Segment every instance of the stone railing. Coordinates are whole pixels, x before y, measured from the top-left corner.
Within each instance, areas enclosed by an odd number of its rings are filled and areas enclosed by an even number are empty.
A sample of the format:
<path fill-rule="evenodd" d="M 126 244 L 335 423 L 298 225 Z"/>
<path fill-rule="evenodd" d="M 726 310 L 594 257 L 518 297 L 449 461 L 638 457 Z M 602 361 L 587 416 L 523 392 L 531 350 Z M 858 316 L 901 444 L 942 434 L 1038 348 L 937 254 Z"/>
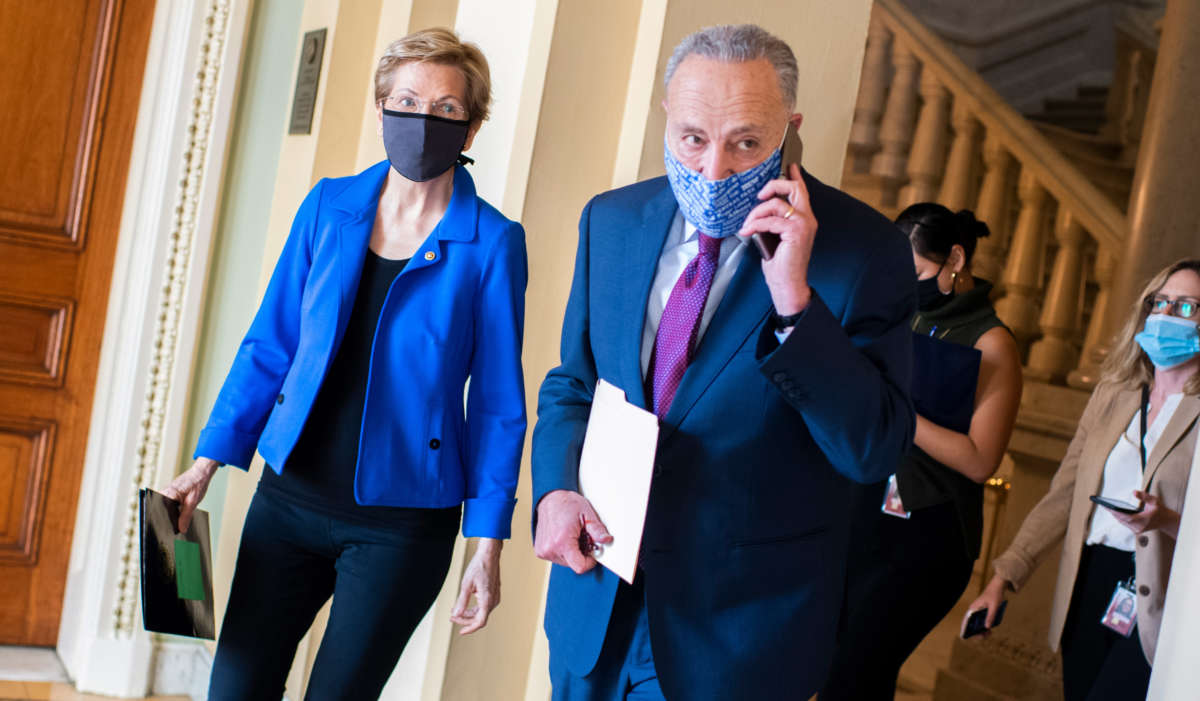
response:
<path fill-rule="evenodd" d="M 1114 75 L 1106 106 L 1106 116 L 1107 122 L 1101 130 L 1102 136 L 1120 145 L 1119 161 L 1130 165 L 1134 165 L 1148 108 L 1149 95 L 1157 53 L 1158 36 L 1154 29 L 1141 26 L 1136 17 L 1125 17 L 1116 25 L 1116 57 Z"/>
<path fill-rule="evenodd" d="M 870 180 L 870 202 L 889 215 L 914 202 L 937 201 L 952 209 L 968 208 L 989 225 L 991 236 L 980 240 L 973 266 L 976 274 L 997 283 L 999 313 L 1017 337 L 1024 355 L 1026 375 L 1032 379 L 1090 388 L 1109 330 L 1102 328 L 1116 261 L 1128 228 L 1124 214 L 1036 129 L 896 0 L 875 0 L 845 169 L 847 189 Z"/>

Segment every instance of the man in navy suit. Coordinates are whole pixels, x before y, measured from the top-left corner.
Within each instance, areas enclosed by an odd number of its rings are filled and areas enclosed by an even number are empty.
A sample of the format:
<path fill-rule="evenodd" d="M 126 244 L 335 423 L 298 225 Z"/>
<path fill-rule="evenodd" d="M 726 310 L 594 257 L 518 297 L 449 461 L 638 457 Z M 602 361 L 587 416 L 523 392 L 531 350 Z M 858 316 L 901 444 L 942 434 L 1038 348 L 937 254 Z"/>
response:
<path fill-rule="evenodd" d="M 561 363 L 542 383 L 532 454 L 536 553 L 553 564 L 545 618 L 555 699 L 807 699 L 821 686 L 833 649 L 844 574 L 851 482 L 878 482 L 890 474 L 911 441 L 915 421 L 907 392 L 915 279 L 908 242 L 884 216 L 790 164 L 781 179 L 781 145 L 796 100 L 797 65 L 788 45 L 754 25 L 708 27 L 684 39 L 667 65 L 665 159 L 668 175 L 596 196 L 585 208 L 561 344 Z M 658 414 L 661 428 L 637 577 L 630 587 L 580 549 L 581 527 L 599 544 L 612 540 L 578 487 L 578 464 L 595 384 L 601 377 L 623 389 L 630 401 Z M 778 246 L 768 261 L 747 238 L 757 231 L 778 235 Z"/>

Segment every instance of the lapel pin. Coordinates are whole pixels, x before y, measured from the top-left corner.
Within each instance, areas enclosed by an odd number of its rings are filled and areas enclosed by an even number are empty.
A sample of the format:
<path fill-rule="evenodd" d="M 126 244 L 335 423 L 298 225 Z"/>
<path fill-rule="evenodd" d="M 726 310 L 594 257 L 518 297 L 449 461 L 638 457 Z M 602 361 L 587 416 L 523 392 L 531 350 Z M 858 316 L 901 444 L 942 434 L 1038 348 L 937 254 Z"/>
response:
<path fill-rule="evenodd" d="M 424 256 L 427 261 L 431 261 L 435 259 L 436 255 L 433 251 L 427 251 Z"/>

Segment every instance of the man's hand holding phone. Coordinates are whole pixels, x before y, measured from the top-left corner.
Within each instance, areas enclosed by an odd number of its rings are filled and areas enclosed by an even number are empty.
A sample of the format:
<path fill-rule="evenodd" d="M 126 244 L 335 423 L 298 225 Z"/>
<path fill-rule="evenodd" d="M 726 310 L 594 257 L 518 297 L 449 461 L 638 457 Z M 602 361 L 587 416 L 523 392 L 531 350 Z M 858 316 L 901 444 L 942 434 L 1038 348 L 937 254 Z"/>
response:
<path fill-rule="evenodd" d="M 757 195 L 762 202 L 749 213 L 737 235 L 745 237 L 757 234 L 776 235 L 779 241 L 771 258 L 763 261 L 764 276 L 769 287 L 777 315 L 788 316 L 799 313 L 806 308 L 811 298 L 811 291 L 807 279 L 807 272 L 817 228 L 817 221 L 810 207 L 809 196 L 798 165 L 792 162 L 788 169 L 788 177 L 770 181 Z"/>

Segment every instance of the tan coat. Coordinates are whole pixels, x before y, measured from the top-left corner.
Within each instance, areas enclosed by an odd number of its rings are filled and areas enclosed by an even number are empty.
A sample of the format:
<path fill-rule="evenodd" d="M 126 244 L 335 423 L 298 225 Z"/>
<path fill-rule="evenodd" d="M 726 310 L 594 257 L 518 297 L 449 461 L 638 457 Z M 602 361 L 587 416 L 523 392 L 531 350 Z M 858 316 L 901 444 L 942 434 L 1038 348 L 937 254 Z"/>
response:
<path fill-rule="evenodd" d="M 1027 516 L 1011 546 L 993 562 L 996 572 L 1019 590 L 1048 551 L 1065 536 L 1051 616 L 1049 640 L 1052 649 L 1058 650 L 1093 510 L 1089 496 L 1100 492 L 1104 467 L 1109 454 L 1139 407 L 1141 391 L 1106 385 L 1097 389 L 1088 403 L 1067 452 L 1046 494 Z M 1197 438 L 1200 396 L 1185 394 L 1148 458 L 1142 488 L 1152 478 L 1151 492 L 1168 508 L 1181 513 Z M 1153 531 L 1137 537 L 1135 589 L 1138 593 L 1137 620 L 1141 644 L 1148 661 L 1152 664 L 1176 540 L 1162 531 Z"/>

